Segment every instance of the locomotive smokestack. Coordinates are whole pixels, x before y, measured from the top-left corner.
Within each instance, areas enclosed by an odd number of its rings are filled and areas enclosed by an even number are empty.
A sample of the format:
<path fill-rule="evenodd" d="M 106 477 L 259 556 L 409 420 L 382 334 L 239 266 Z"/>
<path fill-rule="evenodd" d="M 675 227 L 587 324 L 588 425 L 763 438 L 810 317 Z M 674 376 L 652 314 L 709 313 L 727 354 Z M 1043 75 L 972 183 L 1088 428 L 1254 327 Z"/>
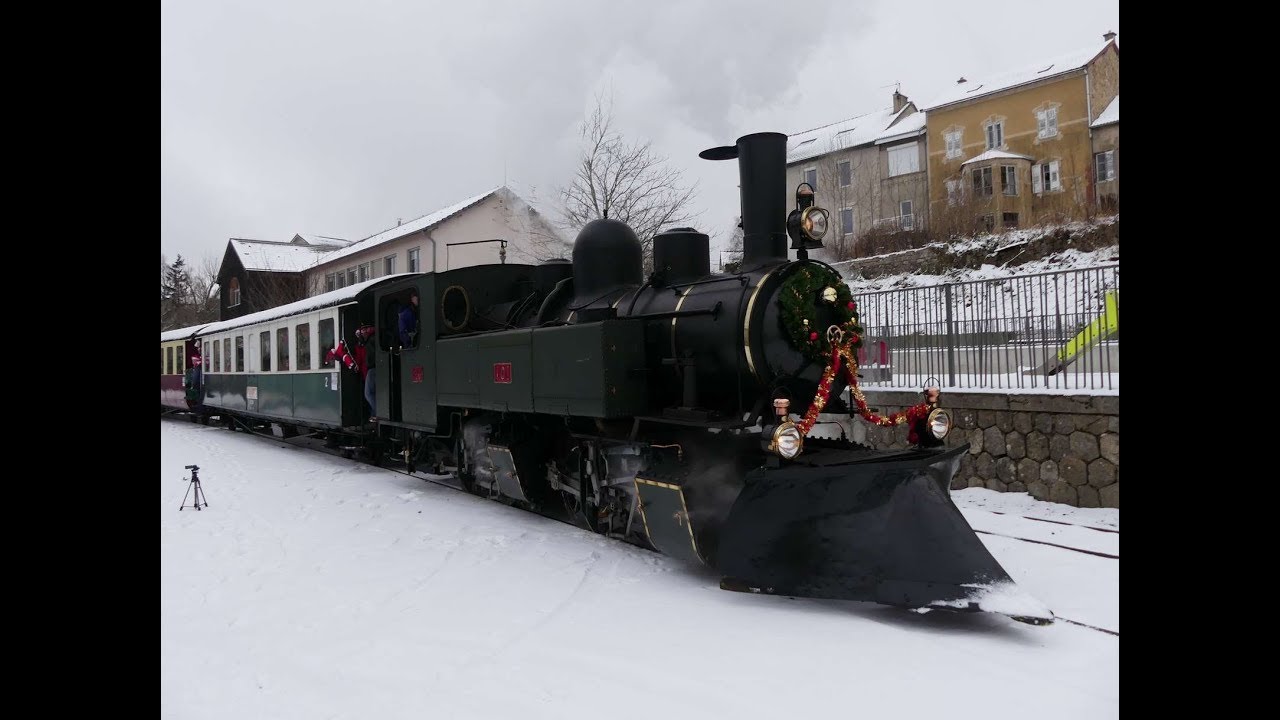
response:
<path fill-rule="evenodd" d="M 769 262 L 787 260 L 785 164 L 787 135 L 780 133 L 766 132 L 747 135 L 739 138 L 736 145 L 713 148 L 700 153 L 701 158 L 715 160 L 738 159 L 740 174 L 743 240 L 743 269 Z"/>

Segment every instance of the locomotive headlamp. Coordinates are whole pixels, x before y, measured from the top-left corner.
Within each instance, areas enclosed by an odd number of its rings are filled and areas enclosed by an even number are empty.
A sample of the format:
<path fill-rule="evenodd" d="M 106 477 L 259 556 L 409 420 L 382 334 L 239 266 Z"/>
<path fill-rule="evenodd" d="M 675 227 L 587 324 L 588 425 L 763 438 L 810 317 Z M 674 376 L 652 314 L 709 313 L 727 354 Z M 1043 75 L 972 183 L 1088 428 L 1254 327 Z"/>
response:
<path fill-rule="evenodd" d="M 797 426 L 792 421 L 786 421 L 779 424 L 773 431 L 769 449 L 785 459 L 791 459 L 799 455 L 803 448 L 803 436 Z"/>
<path fill-rule="evenodd" d="M 948 412 L 944 409 L 938 408 L 931 411 L 926 420 L 926 425 L 929 431 L 936 439 L 941 440 L 946 437 L 952 427 L 952 422 Z"/>
<path fill-rule="evenodd" d="M 801 212 L 800 227 L 804 234 L 813 240 L 820 240 L 828 230 L 829 212 L 823 208 L 811 207 Z"/>
<path fill-rule="evenodd" d="M 826 233 L 829 225 L 829 212 L 824 209 L 814 206 L 814 190 L 806 183 L 801 183 L 796 192 L 796 208 L 789 215 L 787 221 L 787 231 L 792 240 L 791 249 L 815 249 L 823 247 L 821 240 Z"/>

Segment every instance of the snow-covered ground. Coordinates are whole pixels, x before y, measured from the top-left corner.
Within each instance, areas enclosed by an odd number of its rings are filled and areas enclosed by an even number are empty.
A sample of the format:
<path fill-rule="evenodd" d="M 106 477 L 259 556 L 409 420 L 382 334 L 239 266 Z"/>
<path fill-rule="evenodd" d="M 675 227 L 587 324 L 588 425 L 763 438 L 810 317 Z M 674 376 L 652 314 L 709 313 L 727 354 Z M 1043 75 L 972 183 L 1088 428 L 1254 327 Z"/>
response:
<path fill-rule="evenodd" d="M 1103 718 L 1119 716 L 1119 510 L 1085 510 L 1035 501 L 1026 495 L 970 489 L 953 494 L 974 529 L 1019 585 L 1064 618 L 1114 634 L 1063 621 L 1047 627 L 1026 626 L 1002 616 L 933 612 L 922 615 L 878 605 L 722 592 L 714 573 L 417 478 L 289 444 L 172 419 L 161 419 L 162 718 L 433 718 L 811 718 L 824 717 L 961 718 Z M 181 510 L 188 464 L 198 464 L 210 508 Z"/>

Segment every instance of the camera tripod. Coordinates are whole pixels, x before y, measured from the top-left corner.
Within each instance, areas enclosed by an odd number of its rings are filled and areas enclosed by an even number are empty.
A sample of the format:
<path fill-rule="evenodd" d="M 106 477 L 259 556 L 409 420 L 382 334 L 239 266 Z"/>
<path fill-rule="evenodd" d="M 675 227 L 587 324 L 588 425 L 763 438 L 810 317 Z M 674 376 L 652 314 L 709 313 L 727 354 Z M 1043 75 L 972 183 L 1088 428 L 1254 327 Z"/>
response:
<path fill-rule="evenodd" d="M 194 488 L 194 507 L 198 510 L 202 510 L 202 505 L 201 500 L 204 499 L 203 506 L 208 507 L 207 499 L 204 495 L 198 475 L 199 467 L 196 465 L 189 465 L 184 468 L 192 471 L 187 492 L 184 496 L 183 503 L 180 507 L 180 511 L 185 507 L 185 503 L 188 495 L 191 495 Z"/>

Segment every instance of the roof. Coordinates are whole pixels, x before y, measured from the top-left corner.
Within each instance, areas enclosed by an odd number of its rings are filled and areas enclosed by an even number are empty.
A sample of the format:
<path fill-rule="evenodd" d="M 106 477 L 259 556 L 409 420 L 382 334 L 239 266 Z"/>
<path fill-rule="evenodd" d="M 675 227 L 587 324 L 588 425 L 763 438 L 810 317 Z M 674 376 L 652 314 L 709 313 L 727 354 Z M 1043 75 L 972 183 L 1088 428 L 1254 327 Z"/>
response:
<path fill-rule="evenodd" d="M 278 319 L 322 308 L 340 305 L 353 301 L 361 291 L 395 278 L 421 274 L 419 273 L 400 273 L 384 276 L 351 285 L 294 302 L 228 320 L 213 323 L 203 328 L 201 336 Z"/>
<path fill-rule="evenodd" d="M 1107 106 L 1099 116 L 1092 124 L 1091 127 L 1098 127 L 1119 122 L 1119 95 L 1117 95 Z"/>
<path fill-rule="evenodd" d="M 162 332 L 160 342 L 168 342 L 178 340 L 185 340 L 190 338 L 208 324 L 200 324 L 202 325 L 191 326 L 183 328 L 173 329 L 168 331 Z"/>
<path fill-rule="evenodd" d="M 301 272 L 315 263 L 318 255 L 331 251 L 333 247 L 295 244 L 291 242 L 278 242 L 232 238 L 229 242 L 236 252 L 245 269 L 251 271 Z"/>
<path fill-rule="evenodd" d="M 894 111 L 890 108 L 884 108 L 832 124 L 790 135 L 788 141 L 787 163 L 788 165 L 837 151 L 873 143 L 895 117 Z"/>
<path fill-rule="evenodd" d="M 917 111 L 901 119 L 895 124 L 887 128 L 876 137 L 875 144 L 883 144 L 898 140 L 906 139 L 920 134 L 925 131 L 926 113 Z"/>
<path fill-rule="evenodd" d="M 973 163 L 1001 159 L 1015 159 L 1033 161 L 1034 159 L 1028 156 L 992 149 L 965 161 L 961 166 Z"/>
<path fill-rule="evenodd" d="M 498 186 L 483 193 L 467 199 L 445 208 L 394 227 L 350 244 L 345 247 L 325 254 L 317 258 L 313 257 L 310 267 L 321 265 L 377 246 L 383 243 L 417 232 L 430 229 L 457 214 L 475 205 L 496 193 L 512 193 L 504 186 Z"/>
<path fill-rule="evenodd" d="M 295 234 L 293 241 L 296 244 L 300 242 L 305 244 L 330 248 L 340 248 L 349 245 L 352 241 L 343 239 L 311 234 Z"/>
<path fill-rule="evenodd" d="M 921 109 L 933 110 L 943 106 L 987 96 L 1000 91 L 1058 76 L 1081 69 L 1104 51 L 1108 47 L 1116 44 L 1114 38 L 1101 45 L 1095 45 L 1041 61 L 1016 70 L 999 73 L 986 78 L 955 84 Z"/>

